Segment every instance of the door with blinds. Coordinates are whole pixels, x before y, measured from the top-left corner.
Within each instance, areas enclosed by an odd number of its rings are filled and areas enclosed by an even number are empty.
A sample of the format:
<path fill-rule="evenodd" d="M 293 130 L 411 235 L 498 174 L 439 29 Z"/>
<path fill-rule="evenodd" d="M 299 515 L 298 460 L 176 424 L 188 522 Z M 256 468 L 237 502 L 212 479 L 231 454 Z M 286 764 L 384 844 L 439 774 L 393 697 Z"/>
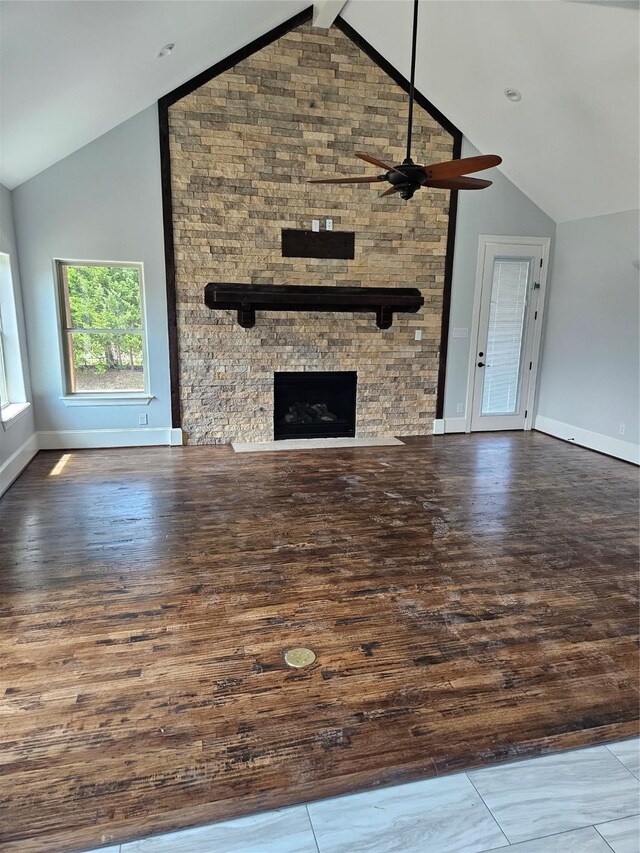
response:
<path fill-rule="evenodd" d="M 541 279 L 543 272 L 543 244 L 492 243 L 485 244 L 474 373 L 471 430 L 475 431 L 524 429 L 532 402 L 530 392 L 538 348 L 541 317 Z"/>

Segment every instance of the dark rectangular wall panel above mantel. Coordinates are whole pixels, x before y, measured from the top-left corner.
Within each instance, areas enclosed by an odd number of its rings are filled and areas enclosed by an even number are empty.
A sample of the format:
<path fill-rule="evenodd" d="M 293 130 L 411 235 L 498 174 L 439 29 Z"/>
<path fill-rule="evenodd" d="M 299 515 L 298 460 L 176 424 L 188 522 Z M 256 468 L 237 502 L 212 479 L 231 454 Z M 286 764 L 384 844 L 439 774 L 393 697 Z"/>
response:
<path fill-rule="evenodd" d="M 205 286 L 205 305 L 212 310 L 237 310 L 238 323 L 245 328 L 252 328 L 255 323 L 255 310 L 266 311 L 342 312 L 375 313 L 377 326 L 383 330 L 391 327 L 394 312 L 416 313 L 425 302 L 418 288 L 315 286 L 289 285 L 266 285 L 223 283 L 210 283 Z"/>
<path fill-rule="evenodd" d="M 313 231 L 298 229 L 282 229 L 282 257 L 314 258 L 319 259 L 354 259 L 355 236 L 354 232 L 338 231 Z"/>

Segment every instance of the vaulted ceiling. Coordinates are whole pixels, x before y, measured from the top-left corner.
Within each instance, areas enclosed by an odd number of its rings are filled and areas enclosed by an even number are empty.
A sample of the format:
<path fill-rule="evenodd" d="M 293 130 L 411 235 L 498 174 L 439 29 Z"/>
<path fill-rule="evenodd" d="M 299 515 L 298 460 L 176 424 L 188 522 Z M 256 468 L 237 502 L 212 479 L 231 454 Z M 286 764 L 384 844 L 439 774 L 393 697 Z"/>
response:
<path fill-rule="evenodd" d="M 478 149 L 503 155 L 503 172 L 557 222 L 638 207 L 638 112 L 639 92 L 638 3 L 621 0 L 522 0 L 513 3 L 502 0 L 421 0 L 417 87 L 458 126 Z M 12 188 L 153 103 L 163 94 L 306 7 L 308 0 L 134 0 L 81 2 L 4 0 L 0 5 L 0 181 Z M 341 15 L 407 77 L 409 70 L 409 40 L 412 3 L 407 0 L 349 0 Z M 169 57 L 156 59 L 157 50 L 170 41 L 177 45 Z M 523 98 L 515 104 L 503 95 L 506 87 L 518 88 Z"/>
<path fill-rule="evenodd" d="M 452 0 L 420 4 L 419 53 L 416 75 L 418 86 L 483 153 L 499 153 L 503 158 L 502 171 L 552 218 L 561 221 L 638 208 L 639 85 L 638 5 L 618 2 L 564 2 L 560 0 L 486 0 Z M 400 71 L 408 75 L 411 3 L 388 0 L 357 0 L 347 5 L 342 15 Z M 516 104 L 505 97 L 504 90 L 512 86 L 523 95 Z"/>

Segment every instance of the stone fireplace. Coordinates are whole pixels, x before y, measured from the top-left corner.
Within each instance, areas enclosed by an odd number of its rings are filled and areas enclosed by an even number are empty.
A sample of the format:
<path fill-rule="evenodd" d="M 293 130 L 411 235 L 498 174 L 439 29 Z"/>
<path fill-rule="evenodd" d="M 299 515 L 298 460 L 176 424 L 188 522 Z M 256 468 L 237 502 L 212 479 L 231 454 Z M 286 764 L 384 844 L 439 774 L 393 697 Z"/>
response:
<path fill-rule="evenodd" d="M 356 433 L 356 409 L 357 375 L 355 371 L 309 371 L 305 372 L 276 372 L 274 376 L 274 439 L 354 437 Z"/>
<path fill-rule="evenodd" d="M 315 29 L 305 22 L 173 102 L 168 108 L 168 149 L 170 155 L 180 419 L 189 443 L 272 441 L 278 392 L 274 377 L 284 374 L 357 373 L 355 433 L 358 437 L 430 434 L 435 413 L 450 193 L 439 189 L 423 190 L 409 203 L 395 197 L 379 198 L 380 188 L 360 185 L 337 186 L 308 185 L 307 178 L 376 173 L 376 168 L 355 159 L 354 152 L 365 151 L 396 163 L 402 160 L 408 97 L 398 84 L 340 29 Z M 204 304 L 204 287 L 209 281 L 241 284 L 419 288 L 425 304 L 417 314 L 395 314 L 391 329 L 377 328 L 374 314 L 257 312 L 253 328 L 239 327 L 234 311 L 210 311 Z M 311 218 L 332 219 L 334 230 L 354 233 L 354 258 L 284 257 L 281 239 L 282 230 L 311 228 Z M 425 163 L 449 160 L 454 154 L 454 137 L 418 105 L 414 117 L 415 156 Z"/>

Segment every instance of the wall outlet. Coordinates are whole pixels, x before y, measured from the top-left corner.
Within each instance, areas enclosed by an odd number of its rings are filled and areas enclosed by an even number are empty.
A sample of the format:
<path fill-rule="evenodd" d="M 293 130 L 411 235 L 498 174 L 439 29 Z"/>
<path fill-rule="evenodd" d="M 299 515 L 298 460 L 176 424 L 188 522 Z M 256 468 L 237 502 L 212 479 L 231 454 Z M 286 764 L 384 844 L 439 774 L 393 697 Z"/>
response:
<path fill-rule="evenodd" d="M 325 221 L 325 227 L 327 231 L 332 231 L 333 229 L 333 219 L 329 218 L 328 217 Z"/>
<path fill-rule="evenodd" d="M 138 421 L 139 425 L 148 425 L 148 414 L 146 413 L 141 413 L 140 412 Z"/>
<path fill-rule="evenodd" d="M 313 219 L 312 222 L 312 231 L 315 232 L 319 232 L 320 230 L 320 220 L 318 219 Z"/>
<path fill-rule="evenodd" d="M 464 409 L 464 404 L 460 403 L 459 402 L 456 406 L 456 412 L 459 414 L 463 413 Z"/>
<path fill-rule="evenodd" d="M 415 339 L 416 341 L 420 341 L 422 338 L 422 330 L 420 329 L 416 329 L 415 332 Z"/>
<path fill-rule="evenodd" d="M 626 428 L 624 423 L 620 423 L 619 426 L 619 435 L 623 435 L 625 434 L 625 430 Z"/>

